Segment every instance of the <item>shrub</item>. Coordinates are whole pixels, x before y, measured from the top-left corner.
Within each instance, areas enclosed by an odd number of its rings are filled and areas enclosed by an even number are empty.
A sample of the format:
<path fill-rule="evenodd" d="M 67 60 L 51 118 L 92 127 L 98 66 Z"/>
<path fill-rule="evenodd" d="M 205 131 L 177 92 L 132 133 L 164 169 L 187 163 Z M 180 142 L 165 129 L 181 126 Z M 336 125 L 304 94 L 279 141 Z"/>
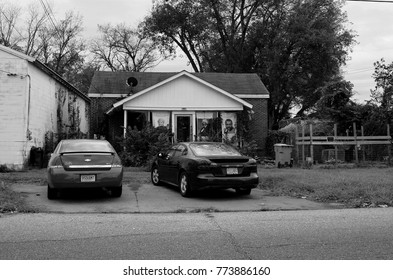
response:
<path fill-rule="evenodd" d="M 141 130 L 131 129 L 127 130 L 125 139 L 119 139 L 120 146 L 120 150 L 119 155 L 121 159 L 124 166 L 129 166 L 136 167 L 145 166 L 149 165 L 153 158 L 160 150 L 165 149 L 169 147 L 171 143 L 170 138 L 172 136 L 170 131 L 166 128 L 159 127 L 155 128 L 151 126 L 147 126 Z"/>
<path fill-rule="evenodd" d="M 5 165 L 0 165 L 0 173 L 4 173 L 12 171 Z"/>

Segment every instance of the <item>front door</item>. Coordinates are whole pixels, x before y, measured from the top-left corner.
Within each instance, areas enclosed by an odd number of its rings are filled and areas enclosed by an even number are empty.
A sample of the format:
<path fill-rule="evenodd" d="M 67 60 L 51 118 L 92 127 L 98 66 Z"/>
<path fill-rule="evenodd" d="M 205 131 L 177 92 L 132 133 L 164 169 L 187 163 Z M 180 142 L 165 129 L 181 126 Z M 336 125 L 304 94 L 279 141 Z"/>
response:
<path fill-rule="evenodd" d="M 192 119 L 192 115 L 176 115 L 175 122 L 175 131 L 176 135 L 175 135 L 177 142 L 184 142 L 193 141 L 193 136 L 192 138 L 193 133 L 192 124 L 193 124 Z"/>

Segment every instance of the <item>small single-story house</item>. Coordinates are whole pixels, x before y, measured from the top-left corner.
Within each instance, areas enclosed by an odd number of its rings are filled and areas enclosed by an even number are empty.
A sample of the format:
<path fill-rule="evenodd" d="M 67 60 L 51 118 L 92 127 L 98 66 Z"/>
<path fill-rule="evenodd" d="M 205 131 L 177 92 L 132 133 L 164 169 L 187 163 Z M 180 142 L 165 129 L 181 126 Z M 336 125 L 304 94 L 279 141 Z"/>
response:
<path fill-rule="evenodd" d="M 203 139 L 206 134 L 205 128 L 212 125 L 217 119 L 221 122 L 220 127 L 222 138 L 227 137 L 239 142 L 241 141 L 237 129 L 240 129 L 240 115 L 248 119 L 247 132 L 258 145 L 259 152 L 263 154 L 266 139 L 268 131 L 268 105 L 269 93 L 257 74 L 239 73 L 192 73 L 184 71 L 176 73 L 160 72 L 115 72 L 97 71 L 94 76 L 88 94 L 91 101 L 91 133 L 98 137 L 104 135 L 110 142 L 122 136 L 127 128 L 140 129 L 149 122 L 154 126 L 165 126 L 171 130 L 174 135 L 173 141 L 192 141 Z"/>
<path fill-rule="evenodd" d="M 25 167 L 29 162 L 32 147 L 36 150 L 44 150 L 46 145 L 51 145 L 54 137 L 69 137 L 73 135 L 80 137 L 84 135 L 89 138 L 89 119 L 90 99 L 49 68 L 34 58 L 1 45 L 0 46 L 0 164 L 17 170 Z"/>

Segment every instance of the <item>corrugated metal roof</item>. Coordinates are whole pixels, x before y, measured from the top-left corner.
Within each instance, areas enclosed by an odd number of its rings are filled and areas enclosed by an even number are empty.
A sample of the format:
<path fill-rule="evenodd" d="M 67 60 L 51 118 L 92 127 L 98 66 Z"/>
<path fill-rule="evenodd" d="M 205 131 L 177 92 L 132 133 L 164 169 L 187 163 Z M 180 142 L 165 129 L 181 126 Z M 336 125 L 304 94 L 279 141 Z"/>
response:
<path fill-rule="evenodd" d="M 129 77 L 133 77 L 137 79 L 138 85 L 132 88 L 133 93 L 137 93 L 157 84 L 173 76 L 178 74 L 178 72 L 113 72 L 99 71 L 95 73 L 89 89 L 89 93 L 109 94 L 127 94 L 130 92 L 130 88 L 126 82 Z M 203 80 L 232 94 L 269 94 L 269 93 L 257 74 L 251 73 L 188 73 Z"/>

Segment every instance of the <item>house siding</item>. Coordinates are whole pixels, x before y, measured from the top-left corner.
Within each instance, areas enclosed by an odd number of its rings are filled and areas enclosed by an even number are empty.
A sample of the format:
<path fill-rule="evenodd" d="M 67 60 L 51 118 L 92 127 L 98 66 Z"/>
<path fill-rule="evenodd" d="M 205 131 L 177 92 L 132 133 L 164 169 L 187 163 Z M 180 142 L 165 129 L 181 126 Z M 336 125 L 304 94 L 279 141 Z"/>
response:
<path fill-rule="evenodd" d="M 81 133 L 88 135 L 89 127 L 89 103 L 76 94 L 67 89 L 53 78 L 25 59 L 15 56 L 4 51 L 0 50 L 0 95 L 0 165 L 5 165 L 16 170 L 23 169 L 29 161 L 30 151 L 33 146 L 44 148 L 45 144 L 45 135 L 48 133 L 66 133 L 70 131 L 70 127 L 74 124 L 74 130 Z"/>
<path fill-rule="evenodd" d="M 6 164 L 13 166 L 17 166 L 24 163 L 26 136 L 25 132 L 26 122 L 26 113 L 27 107 L 26 92 L 28 87 L 27 78 L 18 76 L 11 76 L 12 73 L 26 73 L 28 66 L 26 61 L 0 51 L 0 75 L 0 164 Z"/>
<path fill-rule="evenodd" d="M 269 92 L 256 74 L 204 73 L 189 73 L 185 71 L 178 73 L 141 73 L 121 72 L 117 73 L 105 72 L 97 72 L 94 76 L 89 91 L 91 99 L 91 134 L 103 135 L 110 141 L 123 134 L 123 122 L 124 110 L 131 112 L 152 112 L 159 111 L 172 113 L 181 112 L 193 114 L 199 112 L 242 112 L 243 109 L 252 105 L 253 114 L 249 124 L 251 138 L 257 142 L 259 155 L 265 155 L 265 148 L 269 125 L 268 108 Z M 132 88 L 133 96 L 127 97 L 131 90 L 124 81 L 129 77 L 135 77 L 138 81 L 138 85 Z M 126 125 L 130 125 L 129 117 Z M 229 96 L 230 103 L 225 99 Z M 111 109 L 110 114 L 104 115 Z M 112 94 L 117 97 L 108 97 Z M 195 125 L 191 126 L 195 129 Z"/>

